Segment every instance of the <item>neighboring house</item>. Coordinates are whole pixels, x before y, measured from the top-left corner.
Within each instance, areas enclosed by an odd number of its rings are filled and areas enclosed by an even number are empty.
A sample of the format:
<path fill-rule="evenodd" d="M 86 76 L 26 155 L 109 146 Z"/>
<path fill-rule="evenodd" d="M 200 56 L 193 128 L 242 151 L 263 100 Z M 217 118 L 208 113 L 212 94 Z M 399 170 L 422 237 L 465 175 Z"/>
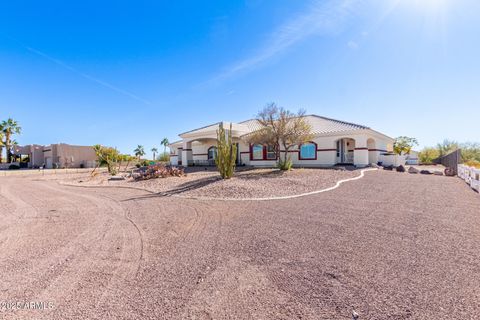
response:
<path fill-rule="evenodd" d="M 294 165 L 300 167 L 326 167 L 338 164 L 351 164 L 361 168 L 373 163 L 378 163 L 381 154 L 392 150 L 394 139 L 365 126 L 314 115 L 306 115 L 306 119 L 311 125 L 314 137 L 311 141 L 289 151 Z M 217 130 L 220 123 L 216 123 L 211 125 L 185 132 L 179 135 L 183 139 L 169 145 L 171 152 L 170 156 L 172 165 L 190 166 L 195 165 L 212 165 L 216 156 L 216 146 Z M 246 142 L 246 135 L 261 128 L 260 124 L 257 120 L 253 119 L 237 123 L 222 122 L 225 129 L 229 129 L 231 124 L 234 143 L 237 143 L 237 165 L 249 165 L 263 167 L 270 167 L 275 166 L 277 159 L 272 147 L 267 145 L 251 145 Z"/>
<path fill-rule="evenodd" d="M 61 143 L 59 144 L 52 144 L 47 146 L 35 145 L 17 146 L 14 150 L 14 155 L 20 157 L 28 156 L 29 161 L 27 166 L 30 168 L 44 167 L 48 169 L 55 168 L 75 168 L 86 167 L 84 168 L 94 167 L 97 158 L 94 150 L 92 146 L 78 146 Z"/>
<path fill-rule="evenodd" d="M 406 164 L 411 165 L 418 165 L 419 163 L 419 156 L 418 158 L 419 152 L 417 151 L 411 150 L 409 154 L 407 155 L 406 156 Z"/>

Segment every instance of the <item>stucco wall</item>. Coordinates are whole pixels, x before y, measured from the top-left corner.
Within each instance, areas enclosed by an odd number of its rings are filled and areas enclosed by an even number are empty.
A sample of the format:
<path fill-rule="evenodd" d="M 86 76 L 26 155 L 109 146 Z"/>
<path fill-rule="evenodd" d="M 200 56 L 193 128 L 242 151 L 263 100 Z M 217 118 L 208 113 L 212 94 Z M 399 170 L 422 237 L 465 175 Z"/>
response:
<path fill-rule="evenodd" d="M 352 134 L 323 136 L 315 138 L 311 141 L 317 144 L 316 160 L 299 160 L 299 149 L 295 147 L 289 150 L 289 156 L 295 166 L 300 167 L 311 167 L 332 166 L 339 162 L 337 156 L 337 141 L 340 139 L 354 139 L 347 149 L 352 151 L 354 159 L 354 164 L 359 167 L 363 167 L 373 163 L 377 163 L 381 153 L 391 149 L 389 140 L 378 135 L 370 134 L 367 132 L 361 132 Z M 206 138 L 199 141 L 183 141 L 183 147 L 191 150 L 191 156 L 194 160 L 208 160 L 208 147 L 216 145 L 215 139 L 210 138 Z M 264 167 L 271 167 L 276 165 L 276 160 L 251 160 L 250 153 L 250 147 L 246 142 L 236 140 L 239 144 L 239 153 L 242 164 Z M 180 159 L 185 158 L 186 152 L 172 146 L 171 148 L 173 156 L 171 162 L 173 164 L 179 163 L 175 158 Z M 190 152 L 186 156 L 190 157 Z"/>

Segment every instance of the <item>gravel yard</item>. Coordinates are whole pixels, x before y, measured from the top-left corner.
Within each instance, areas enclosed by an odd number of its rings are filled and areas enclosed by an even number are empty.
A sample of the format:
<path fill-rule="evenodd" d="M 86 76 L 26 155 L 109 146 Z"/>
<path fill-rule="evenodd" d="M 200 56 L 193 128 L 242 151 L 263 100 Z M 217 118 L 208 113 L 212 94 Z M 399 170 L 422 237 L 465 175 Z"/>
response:
<path fill-rule="evenodd" d="M 209 170 L 190 172 L 184 177 L 176 177 L 160 178 L 142 181 L 133 181 L 133 179 L 127 179 L 123 181 L 109 181 L 107 174 L 102 174 L 92 179 L 87 176 L 66 177 L 66 182 L 82 185 L 115 186 L 124 186 L 140 188 L 153 192 L 168 195 L 173 195 L 193 197 L 222 198 L 261 198 L 287 196 L 302 194 L 334 186 L 337 181 L 358 176 L 360 171 L 337 170 L 331 169 L 294 169 L 288 172 L 283 172 L 276 169 L 251 169 L 237 172 L 232 179 L 222 180 L 217 171 Z"/>
<path fill-rule="evenodd" d="M 59 185 L 53 175 L 45 178 L 34 176 L 0 178 L 0 263 L 2 300 L 6 302 L 19 301 L 48 302 L 50 307 L 44 310 L 3 308 L 0 312 L 0 319 L 246 319 L 305 319 L 352 320 L 352 309 L 360 314 L 360 319 L 477 319 L 480 308 L 480 250 L 480 196 L 458 178 L 418 175 L 379 170 L 369 172 L 361 179 L 345 183 L 333 191 L 287 200 L 234 202 L 179 199 L 126 188 L 83 188 Z"/>

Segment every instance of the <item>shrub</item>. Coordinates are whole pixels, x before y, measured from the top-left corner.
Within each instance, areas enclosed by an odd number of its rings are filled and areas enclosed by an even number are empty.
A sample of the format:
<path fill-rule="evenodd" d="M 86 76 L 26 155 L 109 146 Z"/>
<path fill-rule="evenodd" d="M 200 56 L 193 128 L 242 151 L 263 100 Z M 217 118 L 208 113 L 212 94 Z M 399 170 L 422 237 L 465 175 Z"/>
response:
<path fill-rule="evenodd" d="M 153 165 L 143 168 L 133 173 L 132 176 L 136 181 L 141 180 L 146 180 L 158 178 L 163 178 L 177 176 L 175 177 L 180 177 L 185 176 L 184 169 L 176 167 L 160 165 Z"/>
<path fill-rule="evenodd" d="M 277 166 L 280 170 L 287 171 L 291 170 L 293 163 L 291 159 L 283 160 L 280 159 L 278 162 Z"/>
<path fill-rule="evenodd" d="M 470 161 L 466 161 L 464 164 L 470 167 L 474 167 L 480 169 L 480 161 L 474 160 L 468 160 Z"/>
<path fill-rule="evenodd" d="M 421 164 L 432 164 L 434 160 L 438 158 L 440 156 L 440 152 L 439 150 L 435 148 L 427 147 L 428 148 L 424 148 L 419 154 L 419 159 Z"/>
<path fill-rule="evenodd" d="M 170 155 L 166 152 L 165 152 L 161 154 L 158 158 L 159 161 L 164 162 L 169 162 L 170 160 Z"/>
<path fill-rule="evenodd" d="M 9 167 L 10 170 L 16 170 L 20 169 L 20 166 L 19 165 L 11 164 Z"/>

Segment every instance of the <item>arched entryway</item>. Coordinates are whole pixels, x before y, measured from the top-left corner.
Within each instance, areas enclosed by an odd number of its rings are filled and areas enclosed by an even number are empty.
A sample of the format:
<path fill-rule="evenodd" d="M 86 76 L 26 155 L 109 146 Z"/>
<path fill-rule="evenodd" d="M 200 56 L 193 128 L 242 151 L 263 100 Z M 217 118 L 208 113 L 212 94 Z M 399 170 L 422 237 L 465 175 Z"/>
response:
<path fill-rule="evenodd" d="M 339 164 L 354 164 L 354 162 L 355 140 L 351 138 L 342 138 L 336 141 L 336 163 Z"/>

